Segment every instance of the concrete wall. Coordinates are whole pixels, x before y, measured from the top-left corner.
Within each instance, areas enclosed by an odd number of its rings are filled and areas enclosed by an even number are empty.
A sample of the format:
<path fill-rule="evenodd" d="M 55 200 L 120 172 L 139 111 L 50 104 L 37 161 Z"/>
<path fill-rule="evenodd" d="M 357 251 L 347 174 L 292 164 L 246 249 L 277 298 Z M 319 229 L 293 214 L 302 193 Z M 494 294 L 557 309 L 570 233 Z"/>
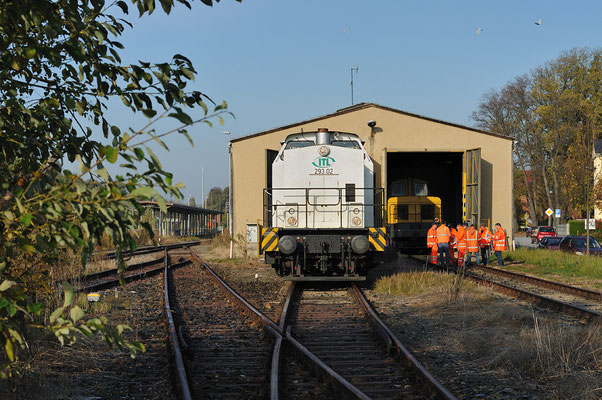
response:
<path fill-rule="evenodd" d="M 234 233 L 244 235 L 247 223 L 254 223 L 262 218 L 262 191 L 266 184 L 266 150 L 279 150 L 281 141 L 289 134 L 326 128 L 332 131 L 344 131 L 358 134 L 365 142 L 365 147 L 373 160 L 378 181 L 384 188 L 386 184 L 386 177 L 382 172 L 384 151 L 464 151 L 468 149 L 481 148 L 481 220 L 490 220 L 492 225 L 499 221 L 511 236 L 513 211 L 512 152 L 512 143 L 509 139 L 398 112 L 375 105 L 369 105 L 350 110 L 346 110 L 322 118 L 239 140 L 232 140 Z M 375 134 L 371 137 L 371 130 L 366 123 L 370 120 L 376 120 Z"/>

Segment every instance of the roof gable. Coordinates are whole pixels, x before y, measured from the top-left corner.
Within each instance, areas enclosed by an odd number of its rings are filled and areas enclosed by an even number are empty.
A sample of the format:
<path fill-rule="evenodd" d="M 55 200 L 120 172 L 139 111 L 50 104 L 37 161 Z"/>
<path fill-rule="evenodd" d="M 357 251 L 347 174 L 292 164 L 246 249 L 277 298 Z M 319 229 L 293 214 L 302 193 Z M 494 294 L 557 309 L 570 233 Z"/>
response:
<path fill-rule="evenodd" d="M 309 119 L 291 124 L 252 134 L 230 140 L 231 143 L 233 143 L 260 136 L 283 130 L 288 129 L 329 118 L 366 109 L 371 107 L 424 120 L 441 124 L 501 138 L 509 140 L 513 140 L 512 137 L 494 133 L 463 125 L 445 121 L 388 107 L 373 103 L 358 103 L 358 104 L 337 110 L 336 112 Z"/>

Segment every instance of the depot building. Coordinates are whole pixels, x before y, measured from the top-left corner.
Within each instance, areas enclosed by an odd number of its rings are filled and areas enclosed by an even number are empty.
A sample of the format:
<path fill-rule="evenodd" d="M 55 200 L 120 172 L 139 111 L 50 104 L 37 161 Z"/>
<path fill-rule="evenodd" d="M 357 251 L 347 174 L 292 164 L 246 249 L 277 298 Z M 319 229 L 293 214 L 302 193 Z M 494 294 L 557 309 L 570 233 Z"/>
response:
<path fill-rule="evenodd" d="M 330 131 L 354 133 L 360 137 L 374 164 L 375 186 L 382 188 L 389 198 L 392 182 L 409 178 L 425 180 L 429 185 L 429 195 L 440 197 L 442 202 L 442 218 L 449 223 L 468 221 L 474 223 L 484 223 L 491 228 L 499 221 L 512 240 L 513 198 L 512 138 L 371 103 L 361 103 L 326 115 L 231 140 L 231 170 L 233 210 L 232 227 L 235 236 L 241 234 L 251 241 L 255 238 L 254 225 L 263 222 L 263 188 L 272 188 L 271 165 L 277 154 L 284 139 L 292 133 L 316 131 L 320 128 L 326 128 Z"/>

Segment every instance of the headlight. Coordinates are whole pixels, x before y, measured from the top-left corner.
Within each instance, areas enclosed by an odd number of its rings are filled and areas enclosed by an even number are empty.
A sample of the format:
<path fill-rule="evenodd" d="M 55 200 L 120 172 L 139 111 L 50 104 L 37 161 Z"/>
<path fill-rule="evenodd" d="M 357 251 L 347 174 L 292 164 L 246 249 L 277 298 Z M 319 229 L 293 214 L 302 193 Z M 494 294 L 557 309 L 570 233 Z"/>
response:
<path fill-rule="evenodd" d="M 319 149 L 319 154 L 324 157 L 328 155 L 330 151 L 330 149 L 326 146 L 321 146 Z"/>
<path fill-rule="evenodd" d="M 353 225 L 360 225 L 362 221 L 361 218 L 357 217 L 354 217 L 352 220 Z"/>
<path fill-rule="evenodd" d="M 293 217 L 289 217 L 287 221 L 288 223 L 288 225 L 296 225 L 296 221 L 297 222 L 295 218 Z"/>
<path fill-rule="evenodd" d="M 360 209 L 356 207 L 356 208 L 353 209 L 353 213 L 356 215 L 359 214 L 360 210 Z"/>

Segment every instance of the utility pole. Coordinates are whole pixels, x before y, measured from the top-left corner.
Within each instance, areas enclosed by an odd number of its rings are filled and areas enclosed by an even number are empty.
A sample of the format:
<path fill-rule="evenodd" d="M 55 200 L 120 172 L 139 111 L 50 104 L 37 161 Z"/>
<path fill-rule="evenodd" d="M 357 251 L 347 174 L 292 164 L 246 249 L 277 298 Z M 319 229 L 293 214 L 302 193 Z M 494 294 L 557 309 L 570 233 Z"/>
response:
<path fill-rule="evenodd" d="M 590 193 L 591 177 L 590 173 L 592 160 L 592 152 L 590 149 L 590 143 L 591 141 L 589 125 L 589 120 L 588 118 L 586 142 L 587 154 L 588 159 L 586 163 L 586 177 L 587 181 L 586 186 L 586 225 L 586 247 L 587 255 L 590 255 L 590 228 L 589 224 L 590 220 Z"/>
<path fill-rule="evenodd" d="M 205 175 L 204 169 L 204 165 L 202 168 L 202 202 L 202 208 L 205 208 L 205 203 L 204 186 L 204 173 Z"/>
<path fill-rule="evenodd" d="M 351 70 L 351 79 L 350 83 L 351 89 L 351 105 L 354 105 L 354 87 L 353 76 L 354 70 L 357 75 L 359 69 L 357 64 L 355 68 L 352 67 Z"/>

